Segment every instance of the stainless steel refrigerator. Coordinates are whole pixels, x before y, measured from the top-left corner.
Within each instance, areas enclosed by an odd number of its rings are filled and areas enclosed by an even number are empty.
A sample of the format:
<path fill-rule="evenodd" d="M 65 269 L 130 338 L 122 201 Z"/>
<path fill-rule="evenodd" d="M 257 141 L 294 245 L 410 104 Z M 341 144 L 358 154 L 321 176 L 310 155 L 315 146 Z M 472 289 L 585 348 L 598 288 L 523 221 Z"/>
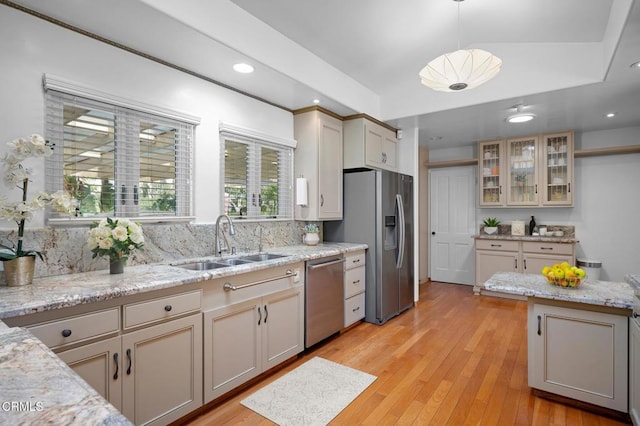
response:
<path fill-rule="evenodd" d="M 323 236 L 325 241 L 341 241 L 367 244 L 366 259 L 366 290 L 365 321 L 377 324 L 382 324 L 403 311 L 412 307 L 414 302 L 413 239 L 414 234 L 413 213 L 413 177 L 387 171 L 358 169 L 344 171 L 344 205 L 343 220 L 324 222 Z"/>

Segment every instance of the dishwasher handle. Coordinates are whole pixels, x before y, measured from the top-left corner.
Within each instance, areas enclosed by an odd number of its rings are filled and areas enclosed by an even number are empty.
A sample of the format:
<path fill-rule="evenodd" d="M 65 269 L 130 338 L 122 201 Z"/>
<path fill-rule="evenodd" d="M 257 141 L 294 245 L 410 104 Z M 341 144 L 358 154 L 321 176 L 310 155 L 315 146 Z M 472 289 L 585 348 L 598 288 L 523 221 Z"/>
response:
<path fill-rule="evenodd" d="M 307 266 L 307 269 L 312 270 L 321 268 L 340 263 L 344 263 L 346 259 L 339 259 L 331 261 L 310 265 Z"/>

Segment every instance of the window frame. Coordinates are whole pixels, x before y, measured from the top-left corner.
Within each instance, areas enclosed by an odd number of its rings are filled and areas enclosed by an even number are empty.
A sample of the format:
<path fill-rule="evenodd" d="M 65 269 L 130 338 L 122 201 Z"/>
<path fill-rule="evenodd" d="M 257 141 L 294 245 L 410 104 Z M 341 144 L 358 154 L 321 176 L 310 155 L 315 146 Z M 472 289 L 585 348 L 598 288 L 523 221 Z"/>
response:
<path fill-rule="evenodd" d="M 177 207 L 174 215 L 143 215 L 137 205 L 132 211 L 129 206 L 122 209 L 115 208 L 113 213 L 88 217 L 59 217 L 47 211 L 45 218 L 48 225 L 83 225 L 107 216 L 124 217 L 147 223 L 170 222 L 187 222 L 193 220 L 194 172 L 195 129 L 201 120 L 194 116 L 154 106 L 109 94 L 85 87 L 46 73 L 43 77 L 43 86 L 45 93 L 45 117 L 47 122 L 45 128 L 46 137 L 54 143 L 61 145 L 65 142 L 49 138 L 56 123 L 49 123 L 52 108 L 64 108 L 64 97 L 76 97 L 89 104 L 119 112 L 124 115 L 115 117 L 116 123 L 127 114 L 131 115 L 133 122 L 150 119 L 159 124 L 169 124 L 182 130 L 175 149 L 176 158 L 180 157 L 180 162 L 176 159 L 175 195 L 185 200 L 181 207 Z M 63 149 L 55 149 L 53 155 L 45 160 L 45 166 L 47 177 L 46 190 L 52 192 L 63 188 Z M 114 172 L 114 179 L 116 188 L 124 181 L 129 181 L 126 175 L 127 170 L 123 173 Z M 128 159 L 130 165 L 140 164 L 140 154 L 134 159 Z M 134 145 L 125 137 L 126 145 Z M 120 200 L 118 195 L 116 201 Z"/>
<path fill-rule="evenodd" d="M 283 160 L 283 164 L 279 168 L 284 174 L 278 176 L 278 199 L 283 201 L 278 201 L 279 211 L 275 216 L 264 216 L 259 213 L 259 207 L 248 207 L 247 216 L 233 216 L 232 220 L 240 220 L 244 222 L 281 221 L 294 220 L 293 180 L 295 148 L 297 144 L 295 140 L 280 138 L 228 123 L 221 122 L 219 127 L 220 141 L 220 209 L 222 213 L 226 213 L 225 206 L 225 195 L 226 179 L 225 148 L 228 140 L 247 145 L 247 198 L 249 193 L 261 194 L 261 170 L 260 166 L 262 148 L 277 150 L 279 154 L 279 158 Z"/>

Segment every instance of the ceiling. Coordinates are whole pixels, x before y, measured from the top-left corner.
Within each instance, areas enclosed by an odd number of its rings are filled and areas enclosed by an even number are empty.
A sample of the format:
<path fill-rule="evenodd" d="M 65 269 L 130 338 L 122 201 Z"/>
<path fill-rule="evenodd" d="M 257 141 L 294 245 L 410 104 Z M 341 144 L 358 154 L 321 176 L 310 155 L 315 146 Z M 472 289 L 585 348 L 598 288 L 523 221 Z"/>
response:
<path fill-rule="evenodd" d="M 640 125 L 640 71 L 628 66 L 640 59 L 640 6 L 638 0 L 518 0 L 469 0 L 459 3 L 449 0 L 404 0 L 398 3 L 385 0 L 268 0 L 114 0 L 107 2 L 99 0 L 16 0 L 21 5 L 177 65 L 271 103 L 293 110 L 310 105 L 317 98 L 322 106 L 342 115 L 364 112 L 401 129 L 419 128 L 419 144 L 428 148 L 465 147 L 478 140 L 572 129 L 585 131 Z M 497 77 L 476 89 L 458 93 L 438 93 L 421 85 L 417 73 L 432 58 L 457 49 L 458 41 L 461 48 L 475 47 L 491 51 L 503 60 L 502 71 Z M 504 122 L 519 103 L 538 116 L 533 122 L 517 125 Z M 231 64 L 241 61 L 250 62 L 257 70 L 251 75 L 241 75 L 231 71 Z M 604 118 L 607 112 L 617 112 L 614 118 Z M 460 6 L 460 27 L 456 23 Z"/>

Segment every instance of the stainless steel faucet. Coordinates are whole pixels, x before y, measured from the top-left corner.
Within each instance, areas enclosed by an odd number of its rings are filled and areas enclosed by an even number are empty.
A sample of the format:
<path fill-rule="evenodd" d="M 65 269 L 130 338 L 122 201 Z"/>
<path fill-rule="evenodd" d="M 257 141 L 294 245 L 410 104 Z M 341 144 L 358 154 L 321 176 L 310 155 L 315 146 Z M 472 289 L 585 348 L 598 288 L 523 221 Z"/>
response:
<path fill-rule="evenodd" d="M 220 242 L 220 237 L 221 227 L 220 222 L 222 218 L 226 218 L 229 225 L 229 231 L 230 235 L 235 235 L 235 231 L 233 223 L 230 217 L 226 214 L 222 214 L 217 217 L 216 223 L 215 248 L 216 255 L 221 256 L 223 252 L 229 251 L 229 245 L 224 234 L 224 231 L 221 232 L 225 241 L 225 246 L 223 247 Z"/>

